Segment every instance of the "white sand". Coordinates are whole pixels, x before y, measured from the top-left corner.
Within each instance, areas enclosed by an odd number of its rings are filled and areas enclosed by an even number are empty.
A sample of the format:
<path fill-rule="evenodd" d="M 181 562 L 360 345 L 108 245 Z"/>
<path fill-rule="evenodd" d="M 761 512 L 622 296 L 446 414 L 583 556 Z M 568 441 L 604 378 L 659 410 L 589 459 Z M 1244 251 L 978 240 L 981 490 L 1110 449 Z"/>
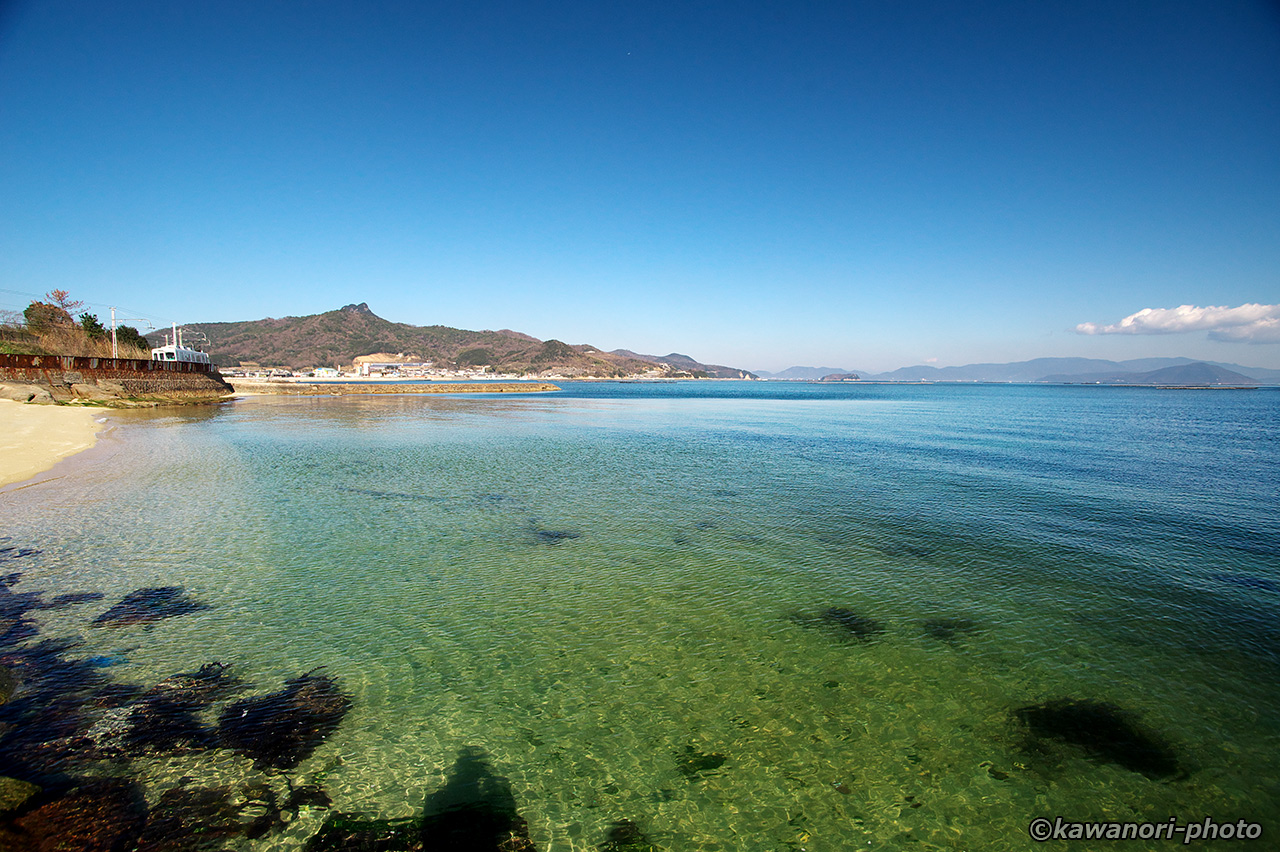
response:
<path fill-rule="evenodd" d="M 102 410 L 50 405 L 26 404 L 0 399 L 0 486 L 21 482 L 50 469 L 60 460 L 91 447 L 96 443 L 96 435 L 106 424 L 97 422 Z"/>

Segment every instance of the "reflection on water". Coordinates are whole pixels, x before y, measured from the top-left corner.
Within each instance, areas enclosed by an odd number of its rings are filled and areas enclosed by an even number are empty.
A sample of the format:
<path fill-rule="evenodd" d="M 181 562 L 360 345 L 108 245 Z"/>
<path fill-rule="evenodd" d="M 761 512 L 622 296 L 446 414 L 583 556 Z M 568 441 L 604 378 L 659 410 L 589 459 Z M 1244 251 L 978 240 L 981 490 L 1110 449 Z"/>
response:
<path fill-rule="evenodd" d="M 0 711 L 30 727 L 0 742 L 53 791 L 105 772 L 137 785 L 139 832 L 203 822 L 234 848 L 290 850 L 383 831 L 390 849 L 419 841 L 432 817 L 480 806 L 471 822 L 538 849 L 1023 849 L 1032 817 L 1167 820 L 1170 815 L 1276 821 L 1280 513 L 1273 498 L 1280 471 L 1280 394 L 1001 387 L 837 387 L 712 383 L 653 387 L 581 385 L 551 396 L 264 398 L 204 410 L 132 413 L 63 481 L 4 494 L 0 509 L 12 563 L 2 663 L 21 683 Z M 125 743 L 138 708 L 179 727 L 168 741 L 103 760 L 68 745 L 96 725 L 103 743 Z M 155 697 L 201 679 L 235 677 L 238 692 L 209 691 L 199 704 Z M 58 704 L 56 682 L 81 690 L 57 722 L 29 722 L 41 700 Z M 111 611 L 157 615 L 167 601 L 182 612 L 93 627 Z M 93 802 L 129 798 L 114 787 Z M 271 741 L 287 760 L 254 748 Z"/>

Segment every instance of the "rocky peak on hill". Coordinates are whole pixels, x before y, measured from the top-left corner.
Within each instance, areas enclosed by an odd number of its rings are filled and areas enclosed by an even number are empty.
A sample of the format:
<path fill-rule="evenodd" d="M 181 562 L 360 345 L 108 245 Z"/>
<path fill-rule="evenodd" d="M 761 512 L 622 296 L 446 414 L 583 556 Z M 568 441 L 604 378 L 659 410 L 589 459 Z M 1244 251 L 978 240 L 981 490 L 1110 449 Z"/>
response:
<path fill-rule="evenodd" d="M 445 369 L 490 367 L 492 372 L 533 376 L 594 377 L 619 377 L 636 375 L 673 376 L 750 377 L 745 371 L 700 363 L 686 356 L 673 355 L 664 359 L 630 354 L 625 351 L 605 352 L 591 345 L 572 345 L 556 340 L 543 341 L 516 331 L 471 331 L 443 326 L 416 326 L 388 321 L 374 314 L 365 302 L 316 315 L 226 323 L 188 324 L 188 332 L 204 333 L 215 364 L 232 367 L 243 362 L 295 370 L 322 366 L 348 369 L 358 356 L 396 352 L 396 360 L 404 362 L 428 362 Z"/>

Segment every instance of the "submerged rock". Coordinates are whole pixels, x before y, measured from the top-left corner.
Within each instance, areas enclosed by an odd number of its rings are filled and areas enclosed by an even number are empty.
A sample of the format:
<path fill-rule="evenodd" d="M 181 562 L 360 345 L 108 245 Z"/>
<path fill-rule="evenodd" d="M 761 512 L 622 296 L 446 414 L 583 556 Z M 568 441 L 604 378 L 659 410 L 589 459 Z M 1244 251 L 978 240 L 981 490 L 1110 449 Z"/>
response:
<path fill-rule="evenodd" d="M 1266 578 L 1242 574 L 1215 574 L 1210 577 L 1215 581 L 1247 589 L 1274 592 L 1280 592 L 1280 582 Z"/>
<path fill-rule="evenodd" d="M 72 605 L 89 602 L 95 602 L 103 599 L 105 595 L 99 592 L 91 592 L 87 593 L 75 593 L 63 594 L 56 597 L 41 608 L 54 610 L 61 609 Z"/>
<path fill-rule="evenodd" d="M 136 590 L 94 620 L 94 625 L 121 626 L 141 623 L 146 624 L 190 613 L 209 609 L 210 605 L 188 598 L 181 587 L 154 587 Z"/>
<path fill-rule="evenodd" d="M 216 743 L 213 733 L 198 720 L 191 709 L 159 699 L 153 699 L 122 708 L 111 709 L 89 729 L 86 736 L 94 745 L 97 754 L 106 757 L 148 753 L 201 751 L 210 748 Z"/>
<path fill-rule="evenodd" d="M 253 759 L 257 769 L 290 769 L 308 757 L 340 724 L 351 706 L 350 698 L 340 690 L 334 680 L 326 676 L 310 673 L 285 682 L 285 689 L 263 696 L 239 700 L 228 705 L 219 716 L 217 736 L 221 744 Z"/>
<path fill-rule="evenodd" d="M 492 773 L 483 750 L 472 746 L 463 749 L 447 777 L 445 785 L 426 797 L 421 828 L 421 838 L 426 850 L 444 849 L 462 852 L 534 852 L 535 848 L 529 839 L 527 823 L 519 814 L 508 780 Z"/>
<path fill-rule="evenodd" d="M 0 665 L 0 705 L 7 703 L 16 690 L 19 683 L 19 679 L 12 669 L 4 665 Z"/>
<path fill-rule="evenodd" d="M 580 532 L 565 530 L 553 530 L 537 529 L 534 532 L 538 540 L 543 543 L 553 545 L 569 540 L 573 540 L 582 537 Z"/>
<path fill-rule="evenodd" d="M 0 828 L 0 849 L 81 852 L 114 852 L 131 849 L 144 823 L 146 811 L 140 789 L 131 782 L 119 779 L 96 779 L 85 781 L 60 796 L 21 816 Z"/>
<path fill-rule="evenodd" d="M 846 608 L 832 607 L 824 611 L 823 620 L 828 624 L 843 630 L 852 638 L 861 642 L 867 642 L 884 632 L 883 625 L 878 621 L 858 614 Z"/>
<path fill-rule="evenodd" d="M 332 801 L 321 785 L 307 784 L 294 788 L 290 787 L 290 793 L 281 809 L 296 814 L 300 807 L 328 808 L 332 806 Z"/>
<path fill-rule="evenodd" d="M 189 788 L 181 785 L 167 790 L 151 810 L 145 827 L 137 843 L 136 852 L 207 852 L 225 849 L 227 839 L 240 837 L 256 839 L 283 825 L 274 791 L 267 785 L 257 784 L 243 787 L 203 787 Z"/>
<path fill-rule="evenodd" d="M 840 641 L 863 643 L 871 642 L 884 632 L 884 627 L 880 622 L 843 607 L 830 607 L 818 614 L 806 613 L 797 613 L 789 617 L 791 621 L 804 627 L 824 630 Z"/>
<path fill-rule="evenodd" d="M 42 551 L 38 549 L 21 547 L 14 545 L 7 545 L 0 548 L 0 561 L 15 560 L 28 557 L 40 555 Z M 19 575 L 9 575 L 3 579 L 6 584 L 11 585 L 16 580 Z M 11 539 L 6 537 L 0 540 L 7 541 Z"/>
<path fill-rule="evenodd" d="M 360 814 L 341 813 L 330 816 L 317 833 L 310 838 L 304 848 L 304 852 L 425 852 L 419 820 L 412 817 L 396 819 L 376 819 Z"/>
<path fill-rule="evenodd" d="M 716 753 L 706 754 L 699 751 L 692 745 L 686 745 L 682 753 L 677 753 L 676 760 L 677 770 L 689 780 L 699 780 L 708 773 L 712 773 L 726 762 L 727 756 Z"/>
<path fill-rule="evenodd" d="M 136 688 L 111 684 L 98 668 L 83 660 L 69 659 L 65 654 L 79 645 L 71 640 L 45 640 L 0 654 L 0 664 L 11 672 L 20 685 L 9 701 L 0 705 L 0 763 L 6 774 L 43 785 L 66 785 L 68 773 L 74 771 L 76 766 L 94 758 L 92 744 L 83 735 L 98 712 L 127 702 L 137 692 Z"/>
<path fill-rule="evenodd" d="M 30 611 L 44 608 L 46 604 L 41 600 L 41 593 L 37 592 L 14 593 L 10 590 L 21 579 L 22 573 L 11 573 L 0 578 L 0 648 L 16 645 L 22 641 L 35 635 L 37 631 L 35 624 L 26 616 Z"/>
<path fill-rule="evenodd" d="M 210 852 L 224 848 L 226 839 L 244 834 L 237 812 L 231 807 L 225 790 L 213 788 L 195 788 L 175 787 L 165 792 L 151 811 L 144 829 L 137 843 L 137 852 Z"/>
<path fill-rule="evenodd" d="M 924 635 L 937 640 L 952 643 L 961 638 L 966 634 L 980 630 L 978 623 L 966 618 L 931 618 L 923 620 L 922 624 Z"/>
<path fill-rule="evenodd" d="M 380 499 L 434 502 L 444 502 L 447 498 L 431 494 L 419 494 L 404 492 L 371 489 L 352 487 L 340 487 L 339 490 L 349 493 L 359 494 Z"/>
<path fill-rule="evenodd" d="M 143 694 L 142 701 L 163 700 L 174 706 L 194 709 L 226 696 L 242 687 L 242 682 L 236 677 L 228 673 L 228 666 L 219 662 L 213 662 L 204 665 L 195 672 L 181 673 L 165 678 Z"/>
<path fill-rule="evenodd" d="M 0 813 L 15 811 L 22 807 L 26 802 L 42 790 L 39 786 L 25 781 L 0 775 Z"/>
<path fill-rule="evenodd" d="M 1156 780 L 1172 777 L 1181 770 L 1174 750 L 1157 735 L 1141 726 L 1131 713 L 1111 704 L 1093 700 L 1059 699 L 1015 710 L 1015 715 L 1036 737 L 1052 739 L 1081 748 L 1093 759 L 1114 764 Z"/>
<path fill-rule="evenodd" d="M 606 834 L 605 842 L 597 848 L 602 852 L 658 852 L 658 847 L 653 845 L 637 825 L 629 820 L 624 819 L 613 823 Z"/>
<path fill-rule="evenodd" d="M 216 743 L 215 735 L 194 715 L 213 701 L 239 687 L 239 679 L 226 673 L 226 666 L 211 662 L 195 672 L 178 674 L 164 679 L 129 704 L 108 710 L 87 732 L 86 737 L 101 756 L 135 755 L 148 752 L 179 752 L 201 750 L 213 747 Z"/>

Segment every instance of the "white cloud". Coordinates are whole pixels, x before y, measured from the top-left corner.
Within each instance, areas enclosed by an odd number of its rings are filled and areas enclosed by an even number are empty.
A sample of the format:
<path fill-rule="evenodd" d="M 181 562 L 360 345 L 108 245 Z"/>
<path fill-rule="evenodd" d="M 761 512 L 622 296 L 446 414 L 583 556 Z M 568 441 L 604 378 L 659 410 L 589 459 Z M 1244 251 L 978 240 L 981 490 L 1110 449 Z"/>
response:
<path fill-rule="evenodd" d="M 1269 343 L 1280 343 L 1280 305 L 1263 305 L 1250 303 L 1235 307 L 1216 306 L 1206 307 L 1183 305 L 1176 308 L 1145 308 L 1109 326 L 1086 322 L 1078 325 L 1076 331 L 1082 334 L 1163 334 L 1208 331 L 1211 339 L 1228 342 Z"/>

